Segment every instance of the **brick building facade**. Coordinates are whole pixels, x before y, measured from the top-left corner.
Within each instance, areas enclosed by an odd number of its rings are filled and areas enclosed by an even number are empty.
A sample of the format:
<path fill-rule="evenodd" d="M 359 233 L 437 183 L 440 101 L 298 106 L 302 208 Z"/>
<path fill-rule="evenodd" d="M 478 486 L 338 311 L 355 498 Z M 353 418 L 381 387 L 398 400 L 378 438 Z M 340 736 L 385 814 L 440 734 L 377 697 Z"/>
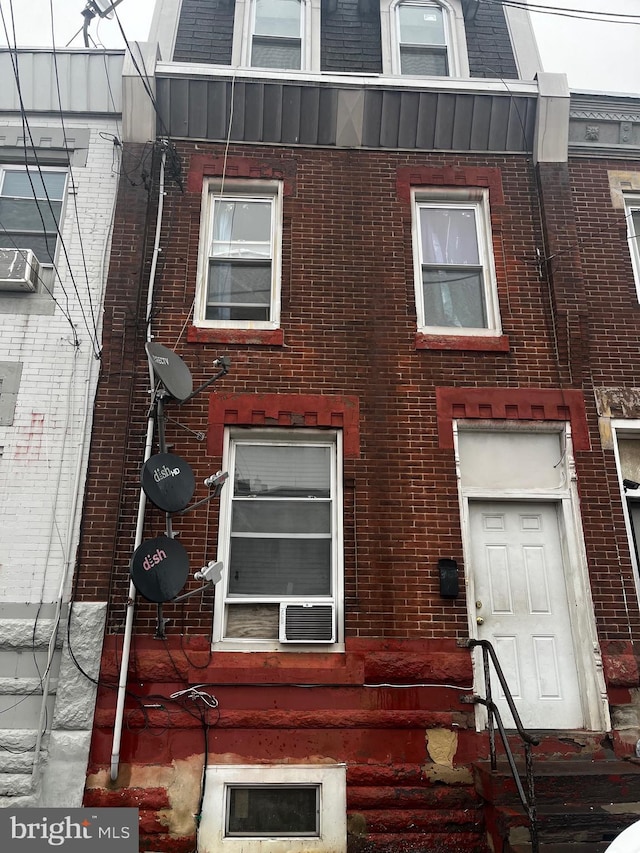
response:
<path fill-rule="evenodd" d="M 525 728 L 535 733 L 541 829 L 552 840 L 601 846 L 632 819 L 639 786 L 632 761 L 640 731 L 636 702 L 637 564 L 622 479 L 634 480 L 634 327 L 638 305 L 624 213 L 633 203 L 633 141 L 588 151 L 593 131 L 580 138 L 580 106 L 557 75 L 530 77 L 531 45 L 512 44 L 514 20 L 497 7 L 474 3 L 283 3 L 278 26 L 265 5 L 165 1 L 156 12 L 160 62 L 153 45 L 142 48 L 158 114 L 145 94 L 133 97 L 113 236 L 103 355 L 77 589 L 78 601 L 109 600 L 109 613 L 85 804 L 140 806 L 142 849 L 150 850 L 425 851 L 512 851 L 528 839 L 527 822 L 486 766 L 489 747 L 484 709 L 472 698 L 486 693 L 480 657 L 466 646 L 469 638 L 493 642 Z M 220 560 L 223 573 L 214 587 L 177 602 L 130 601 L 129 569 L 135 546 L 162 534 L 168 519 L 139 491 L 142 462 L 159 448 L 144 343 L 151 339 L 180 355 L 198 387 L 214 375 L 221 355 L 230 356 L 230 371 L 192 399 L 166 402 L 168 449 L 189 464 L 196 478 L 192 504 L 211 495 L 204 481 L 220 470 L 230 473 L 219 497 L 170 518 L 192 568 L 186 591 L 199 588 L 192 572 Z M 617 120 L 637 132 L 637 105 L 600 102 L 605 130 Z M 510 729 L 514 724 L 494 682 L 497 706 Z"/>

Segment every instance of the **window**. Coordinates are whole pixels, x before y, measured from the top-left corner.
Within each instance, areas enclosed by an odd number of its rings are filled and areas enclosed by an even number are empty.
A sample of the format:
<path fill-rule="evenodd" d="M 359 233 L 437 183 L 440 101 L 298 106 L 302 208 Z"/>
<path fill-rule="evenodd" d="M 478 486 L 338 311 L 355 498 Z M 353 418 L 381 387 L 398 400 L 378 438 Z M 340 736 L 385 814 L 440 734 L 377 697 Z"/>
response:
<path fill-rule="evenodd" d="M 621 420 L 615 426 L 614 432 L 616 440 L 615 447 L 619 474 L 626 505 L 626 521 L 631 550 L 636 569 L 636 582 L 640 592 L 640 575 L 637 570 L 640 565 L 640 432 L 638 421 L 625 421 Z"/>
<path fill-rule="evenodd" d="M 205 791 L 199 835 L 199 846 L 206 850 L 227 851 L 231 853 L 249 853 L 266 849 L 266 845 L 281 848 L 275 839 L 285 839 L 287 853 L 325 853 L 330 850 L 339 853 L 346 851 L 346 774 L 344 765 L 306 765 L 302 766 L 288 765 L 216 765 L 207 767 Z"/>
<path fill-rule="evenodd" d="M 302 4 L 297 0 L 256 0 L 253 4 L 253 18 L 251 52 L 251 67 L 290 69 L 300 69 L 302 65 Z"/>
<path fill-rule="evenodd" d="M 224 194 L 220 194 L 220 184 L 213 182 L 205 186 L 201 235 L 201 251 L 196 312 L 196 323 L 203 326 L 237 328 L 277 328 L 279 321 L 280 283 L 281 187 L 278 182 L 245 183 L 236 187 L 227 185 Z"/>
<path fill-rule="evenodd" d="M 320 0 L 236 0 L 234 24 L 233 64 L 255 68 L 291 70 L 320 70 Z"/>
<path fill-rule="evenodd" d="M 451 190 L 435 195 L 428 190 L 414 191 L 414 264 L 418 324 L 420 331 L 476 335 L 500 333 L 487 192 L 483 190 Z"/>
<path fill-rule="evenodd" d="M 627 196 L 625 199 L 625 212 L 627 223 L 628 240 L 638 297 L 640 300 L 640 196 Z"/>
<path fill-rule="evenodd" d="M 265 431 L 241 430 L 228 436 L 227 467 L 230 477 L 222 497 L 219 548 L 219 559 L 224 561 L 223 595 L 216 595 L 216 639 L 223 641 L 257 642 L 272 648 L 286 648 L 286 644 L 331 644 L 338 640 L 336 613 L 341 566 L 340 525 L 341 497 L 338 493 L 338 455 L 340 434 L 300 431 Z"/>
<path fill-rule="evenodd" d="M 32 250 L 41 264 L 50 265 L 54 264 L 57 241 L 57 229 L 60 222 L 66 179 L 66 171 L 43 168 L 39 170 L 35 168 L 5 167 L 0 172 L 0 244 L 1 248 Z"/>
<path fill-rule="evenodd" d="M 435 4 L 404 2 L 397 6 L 400 60 L 400 74 L 413 76 L 426 75 L 447 76 L 449 72 L 446 26 L 446 21 L 442 7 Z"/>
<path fill-rule="evenodd" d="M 13 422 L 16 404 L 23 366 L 21 362 L 0 362 L 0 426 L 11 426 Z"/>
<path fill-rule="evenodd" d="M 227 800 L 225 834 L 229 836 L 263 836 L 276 837 L 319 836 L 319 786 L 297 786 L 291 787 L 283 785 L 237 786 L 227 787 Z"/>
<path fill-rule="evenodd" d="M 413 76 L 468 76 L 469 72 L 462 4 L 457 0 L 424 0 L 381 0 L 381 26 L 383 50 L 383 67 L 386 73 Z"/>

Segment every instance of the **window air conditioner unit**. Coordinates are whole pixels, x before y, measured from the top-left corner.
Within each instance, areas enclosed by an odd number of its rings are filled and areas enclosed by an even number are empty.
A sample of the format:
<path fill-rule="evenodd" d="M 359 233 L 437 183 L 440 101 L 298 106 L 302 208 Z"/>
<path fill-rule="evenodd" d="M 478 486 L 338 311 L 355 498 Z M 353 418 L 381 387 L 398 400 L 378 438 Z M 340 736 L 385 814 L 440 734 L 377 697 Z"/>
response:
<path fill-rule="evenodd" d="M 18 249 L 0 248 L 0 291 L 36 292 L 39 275 L 40 265 L 32 250 Z"/>
<path fill-rule="evenodd" d="M 299 602 L 291 603 L 281 602 L 280 609 L 279 642 L 284 643 L 335 643 L 335 613 L 333 604 L 312 604 Z"/>

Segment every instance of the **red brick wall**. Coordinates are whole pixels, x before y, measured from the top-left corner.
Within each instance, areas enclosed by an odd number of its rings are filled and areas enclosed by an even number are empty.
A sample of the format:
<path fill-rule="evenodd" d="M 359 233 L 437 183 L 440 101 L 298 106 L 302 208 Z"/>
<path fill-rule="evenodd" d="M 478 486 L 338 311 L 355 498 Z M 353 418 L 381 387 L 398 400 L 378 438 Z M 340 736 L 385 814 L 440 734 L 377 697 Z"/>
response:
<path fill-rule="evenodd" d="M 609 505 L 602 501 L 602 477 L 613 478 L 612 460 L 601 452 L 589 382 L 588 353 L 595 335 L 586 331 L 582 286 L 590 306 L 596 304 L 599 278 L 605 276 L 601 239 L 583 263 L 595 272 L 581 273 L 576 239 L 609 228 L 620 215 L 578 206 L 577 228 L 568 198 L 568 176 L 548 167 L 540 177 L 548 253 L 553 253 L 551 286 L 540 273 L 535 248 L 543 246 L 536 176 L 528 158 L 430 155 L 231 146 L 227 174 L 282 175 L 285 179 L 282 291 L 283 346 L 186 342 L 196 278 L 202 175 L 216 172 L 221 146 L 179 144 L 187 181 L 185 193 L 168 183 L 153 321 L 155 340 L 176 350 L 190 366 L 196 386 L 213 374 L 212 360 L 224 351 L 232 357 L 231 371 L 210 393 L 341 395 L 359 400 L 360 457 L 345 459 L 345 525 L 346 629 L 348 636 L 414 638 L 466 636 L 465 600 L 445 601 L 438 596 L 437 558 L 462 558 L 453 451 L 439 446 L 435 394 L 437 387 L 583 389 L 591 427 L 591 450 L 577 453 L 588 552 L 603 637 L 629 637 L 628 619 L 619 606 L 618 562 L 627 560 L 619 503 L 613 495 L 615 534 Z M 78 585 L 80 596 L 100 599 L 112 588 L 111 630 L 121 622 L 128 580 L 148 398 L 148 372 L 143 352 L 144 324 L 136 308 L 147 292 L 139 271 L 149 262 L 149 240 L 145 238 L 146 191 L 124 179 L 115 234 L 105 318 L 105 353 L 98 405 Z M 489 177 L 501 320 L 510 345 L 508 352 L 417 351 L 410 208 L 403 188 L 405 175 L 421 172 Z M 175 520 L 194 570 L 216 554 L 217 503 Z M 221 460 L 187 432 L 169 422 L 168 441 L 194 467 L 198 498 L 206 495 L 202 480 L 220 466 Z M 210 632 L 210 595 L 166 608 L 171 631 Z M 169 414 L 196 432 L 208 430 L 208 391 L 182 406 L 169 405 Z M 149 633 L 155 626 L 154 607 L 140 603 L 135 630 Z M 158 535 L 164 526 L 161 512 L 148 507 L 145 536 Z M 611 261 L 631 294 L 630 272 L 615 254 L 611 240 Z M 132 152 L 130 174 L 135 178 L 140 152 Z M 637 605 L 631 600 L 631 617 L 637 621 Z M 602 360 L 596 370 L 604 383 Z M 359 521 L 354 537 L 354 508 Z"/>

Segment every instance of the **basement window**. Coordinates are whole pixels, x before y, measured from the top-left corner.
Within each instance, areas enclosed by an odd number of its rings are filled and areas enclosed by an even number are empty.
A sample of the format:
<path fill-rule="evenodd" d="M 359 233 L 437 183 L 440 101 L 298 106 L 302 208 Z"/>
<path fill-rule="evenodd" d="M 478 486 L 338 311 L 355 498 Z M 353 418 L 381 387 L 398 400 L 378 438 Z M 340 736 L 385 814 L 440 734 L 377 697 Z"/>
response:
<path fill-rule="evenodd" d="M 225 853 L 259 853 L 268 849 L 286 850 L 291 853 L 346 853 L 346 771 L 344 765 L 270 765 L 215 765 L 207 767 L 205 791 L 199 835 L 199 844 L 203 849 Z"/>
<path fill-rule="evenodd" d="M 229 837 L 239 836 L 244 837 L 266 836 L 271 837 L 319 836 L 319 824 L 320 786 L 292 786 L 280 785 L 240 786 L 232 785 L 227 787 L 225 835 Z"/>

